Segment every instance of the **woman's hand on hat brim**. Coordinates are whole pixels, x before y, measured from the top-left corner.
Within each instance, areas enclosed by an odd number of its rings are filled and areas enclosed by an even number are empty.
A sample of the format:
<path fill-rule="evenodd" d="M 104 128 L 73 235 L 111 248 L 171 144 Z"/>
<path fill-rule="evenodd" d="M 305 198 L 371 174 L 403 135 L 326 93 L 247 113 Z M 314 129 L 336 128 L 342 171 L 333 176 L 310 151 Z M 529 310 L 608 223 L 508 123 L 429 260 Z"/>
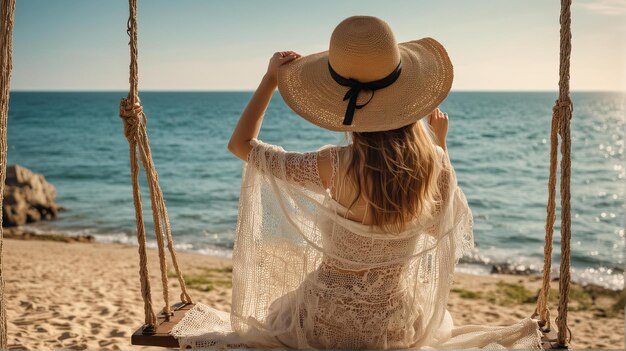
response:
<path fill-rule="evenodd" d="M 268 66 L 267 72 L 265 76 L 267 80 L 268 79 L 272 80 L 273 82 L 277 82 L 277 76 L 278 68 L 282 65 L 292 61 L 302 56 L 294 51 L 283 51 L 281 52 L 276 52 L 270 59 Z"/>

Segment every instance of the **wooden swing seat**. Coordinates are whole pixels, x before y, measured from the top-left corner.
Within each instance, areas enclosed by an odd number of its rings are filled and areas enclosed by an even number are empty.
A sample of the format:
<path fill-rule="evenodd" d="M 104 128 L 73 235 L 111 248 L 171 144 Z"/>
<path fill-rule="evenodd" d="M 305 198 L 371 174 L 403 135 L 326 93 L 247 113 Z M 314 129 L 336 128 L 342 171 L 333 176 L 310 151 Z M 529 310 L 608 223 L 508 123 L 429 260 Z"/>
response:
<path fill-rule="evenodd" d="M 177 339 L 173 337 L 170 333 L 174 327 L 195 304 L 186 304 L 181 302 L 172 306 L 173 314 L 168 322 L 165 319 L 165 315 L 161 312 L 157 317 L 158 324 L 153 332 L 145 329 L 145 325 L 137 329 L 133 334 L 131 338 L 131 345 L 151 346 L 169 348 L 179 348 L 180 346 Z M 569 348 L 559 344 L 557 340 L 557 334 L 554 329 L 547 332 L 543 332 L 542 343 L 542 347 L 547 350 L 565 350 Z"/>
<path fill-rule="evenodd" d="M 552 330 L 546 332 L 542 332 L 543 334 L 541 341 L 542 341 L 542 348 L 548 350 L 567 350 L 568 348 L 566 345 L 562 345 L 558 343 L 557 333 L 556 330 L 552 329 Z"/>
<path fill-rule="evenodd" d="M 131 338 L 131 344 L 134 345 L 151 346 L 173 348 L 179 348 L 179 344 L 177 339 L 173 337 L 170 333 L 173 328 L 195 304 L 186 304 L 181 302 L 173 305 L 172 308 L 173 314 L 168 322 L 165 320 L 165 316 L 162 311 L 157 317 L 157 325 L 154 331 L 147 330 L 145 325 L 137 329 L 133 334 Z"/>

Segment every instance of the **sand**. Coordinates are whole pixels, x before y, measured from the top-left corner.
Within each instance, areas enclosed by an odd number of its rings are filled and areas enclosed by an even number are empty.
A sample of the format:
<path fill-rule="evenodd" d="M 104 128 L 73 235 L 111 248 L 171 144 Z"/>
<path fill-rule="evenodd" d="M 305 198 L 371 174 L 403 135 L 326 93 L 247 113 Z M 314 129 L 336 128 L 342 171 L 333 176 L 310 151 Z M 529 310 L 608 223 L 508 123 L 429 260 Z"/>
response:
<path fill-rule="evenodd" d="M 68 243 L 32 240 L 5 239 L 4 258 L 8 321 L 8 333 L 9 347 L 43 350 L 56 348 L 73 349 L 143 349 L 130 344 L 130 334 L 143 323 L 143 306 L 139 291 L 137 248 L 115 244 L 91 243 Z M 532 298 L 541 284 L 536 277 L 499 275 L 481 276 L 457 274 L 448 306 L 456 324 L 508 324 L 531 315 L 534 309 Z M 571 346 L 578 349 L 589 348 L 624 349 L 624 309 L 610 310 L 615 298 L 608 295 L 600 295 L 593 301 L 577 293 L 569 317 L 573 338 Z M 231 295 L 230 278 L 230 260 L 187 253 L 179 253 L 179 260 L 193 288 L 190 292 L 195 300 L 229 312 Z M 162 306 L 155 252 L 151 251 L 151 271 L 154 302 L 156 306 Z M 174 278 L 170 282 L 173 300 L 179 295 Z M 208 275 L 212 276 L 210 280 L 203 279 Z"/>

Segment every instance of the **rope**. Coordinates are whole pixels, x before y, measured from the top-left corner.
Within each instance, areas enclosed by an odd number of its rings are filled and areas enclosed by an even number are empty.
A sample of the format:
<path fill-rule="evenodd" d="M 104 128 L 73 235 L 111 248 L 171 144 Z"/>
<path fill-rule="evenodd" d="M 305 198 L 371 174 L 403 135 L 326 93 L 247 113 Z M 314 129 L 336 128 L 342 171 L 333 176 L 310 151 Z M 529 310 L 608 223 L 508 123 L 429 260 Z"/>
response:
<path fill-rule="evenodd" d="M 167 240 L 168 248 L 181 290 L 180 300 L 185 303 L 192 303 L 191 298 L 187 292 L 185 283 L 174 250 L 169 219 L 162 192 L 158 180 L 158 176 L 153 161 L 146 127 L 147 119 L 144 111 L 137 112 L 136 107 L 141 107 L 138 95 L 137 0 L 129 0 L 129 19 L 127 25 L 127 32 L 130 38 L 130 73 L 129 77 L 130 89 L 128 97 L 122 98 L 120 106 L 120 116 L 124 124 L 124 134 L 128 141 L 130 150 L 130 162 L 133 197 L 137 227 L 137 237 L 139 245 L 141 290 L 144 303 L 145 321 L 146 326 L 143 330 L 153 330 L 157 321 L 152 305 L 151 292 L 147 263 L 146 244 L 146 238 L 142 208 L 142 202 L 138 179 L 140 159 L 146 174 L 147 182 L 149 188 L 154 227 L 157 243 L 164 303 L 163 311 L 167 321 L 172 314 L 169 299 L 167 268 L 164 240 Z"/>
<path fill-rule="evenodd" d="M 561 256 L 559 282 L 559 299 L 556 322 L 558 330 L 557 341 L 560 345 L 567 345 L 571 340 L 571 332 L 567 325 L 567 319 L 570 284 L 570 252 L 571 230 L 570 184 L 571 174 L 571 147 L 570 124 L 573 108 L 569 93 L 571 42 L 571 0 L 561 0 L 560 29 L 559 95 L 553 108 L 553 114 L 551 130 L 550 169 L 548 188 L 548 198 L 544 255 L 544 264 L 542 288 L 539 295 L 535 315 L 539 317 L 546 330 L 550 330 L 550 320 L 548 305 L 553 235 L 553 227 L 555 222 L 556 192 L 557 150 L 559 141 L 557 134 L 561 136 L 561 172 L 560 187 L 561 209 Z"/>
<path fill-rule="evenodd" d="M 14 20 L 15 0 L 0 0 L 0 46 L 0 122 L 0 212 L 2 212 L 3 199 L 6 176 L 7 150 L 7 131 L 9 94 L 12 64 L 12 36 Z M 2 257 L 3 243 L 2 218 L 0 218 L 0 349 L 7 349 L 7 326 L 6 303 L 4 294 L 5 286 L 3 275 L 3 262 Z"/>
<path fill-rule="evenodd" d="M 560 18 L 561 28 L 560 59 L 559 98 L 555 104 L 555 108 L 560 116 L 560 126 L 559 131 L 562 143 L 561 148 L 561 178 L 560 182 L 561 202 L 561 256 L 559 286 L 559 294 L 558 315 L 556 322 L 558 329 L 557 339 L 560 345 L 567 345 L 571 339 L 571 333 L 568 328 L 567 323 L 570 282 L 570 252 L 571 230 L 570 186 L 571 172 L 571 148 L 570 121 L 572 117 L 572 104 L 569 93 L 571 43 L 571 0 L 561 0 L 561 14 Z"/>
<path fill-rule="evenodd" d="M 552 258 L 552 246 L 554 229 L 554 225 L 556 217 L 555 213 L 556 203 L 556 174 L 557 172 L 559 116 L 554 108 L 553 113 L 550 140 L 551 140 L 548 191 L 548 200 L 545 231 L 544 257 L 543 280 L 541 291 L 538 297 L 536 310 L 534 315 L 538 316 L 545 331 L 551 330 L 550 316 L 548 304 L 550 289 Z"/>

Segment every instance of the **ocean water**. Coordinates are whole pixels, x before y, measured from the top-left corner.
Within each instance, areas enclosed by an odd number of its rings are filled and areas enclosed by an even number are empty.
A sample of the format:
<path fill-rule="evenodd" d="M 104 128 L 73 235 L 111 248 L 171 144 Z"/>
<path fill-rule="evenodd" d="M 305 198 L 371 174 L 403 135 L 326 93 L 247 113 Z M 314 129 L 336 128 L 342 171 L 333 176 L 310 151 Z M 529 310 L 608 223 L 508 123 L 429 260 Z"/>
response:
<path fill-rule="evenodd" d="M 477 250 L 473 256 L 464 259 L 460 269 L 477 273 L 487 272 L 495 265 L 505 265 L 514 270 L 538 272 L 542 265 L 551 109 L 557 94 L 550 92 L 527 93 L 453 92 L 441 107 L 450 114 L 449 153 L 474 214 Z M 11 94 L 8 132 L 9 160 L 43 174 L 58 189 L 57 201 L 66 208 L 58 220 L 29 225 L 34 231 L 91 234 L 99 240 L 134 244 L 136 240 L 129 170 L 128 147 L 117 112 L 122 92 L 72 93 L 15 92 Z M 229 256 L 232 249 L 243 163 L 227 151 L 226 144 L 241 112 L 251 96 L 251 92 L 145 92 L 140 95 L 148 118 L 148 131 L 178 250 Z M 626 172 L 624 162 L 625 95 L 621 93 L 573 93 L 574 117 L 572 121 L 572 263 L 574 280 L 620 289 L 624 283 L 624 197 Z M 309 124 L 294 114 L 276 93 L 267 112 L 260 139 L 281 145 L 290 150 L 313 150 L 325 144 L 343 142 L 344 134 L 328 132 Z M 558 220 L 553 261 L 559 261 Z"/>

